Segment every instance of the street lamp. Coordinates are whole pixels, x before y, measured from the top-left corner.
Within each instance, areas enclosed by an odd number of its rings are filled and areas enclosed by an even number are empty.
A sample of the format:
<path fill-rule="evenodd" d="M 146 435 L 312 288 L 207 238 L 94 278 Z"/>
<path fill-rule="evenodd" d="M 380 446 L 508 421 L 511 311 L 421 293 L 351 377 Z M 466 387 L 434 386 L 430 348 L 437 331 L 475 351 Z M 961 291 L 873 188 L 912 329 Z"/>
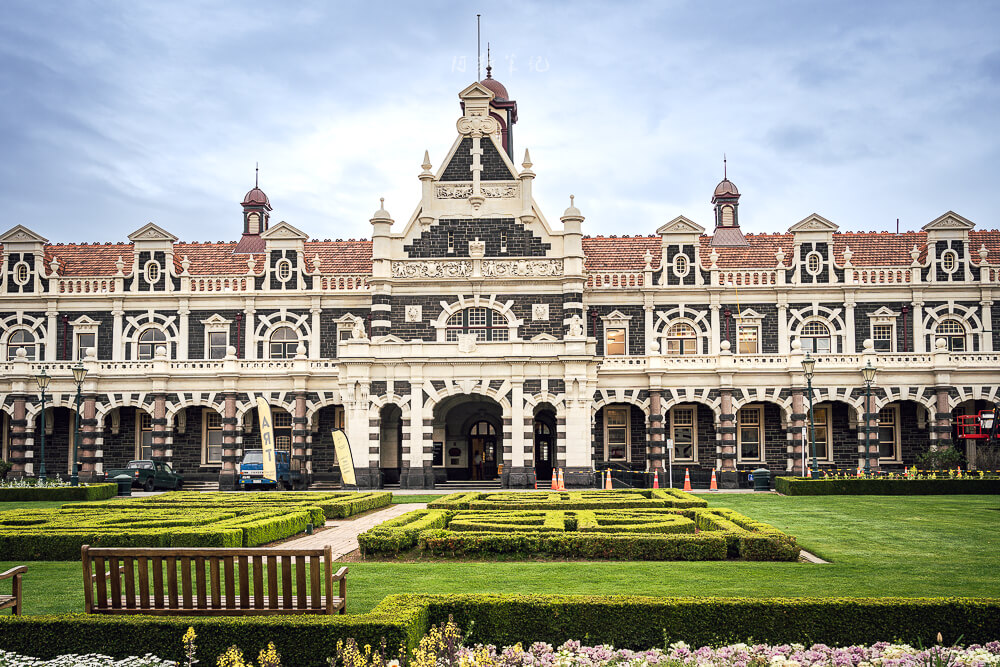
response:
<path fill-rule="evenodd" d="M 77 387 L 76 410 L 76 425 L 73 450 L 73 458 L 71 480 L 71 486 L 79 486 L 77 455 L 80 442 L 80 418 L 82 395 L 82 385 L 87 374 L 87 370 L 80 361 L 78 365 L 72 368 L 75 383 Z"/>
<path fill-rule="evenodd" d="M 812 459 L 812 468 L 813 478 L 817 477 L 819 472 L 816 453 L 813 402 L 813 395 L 811 383 L 814 371 L 816 361 L 807 352 L 805 357 L 801 363 L 803 368 L 803 372 L 807 382 L 807 389 L 809 397 L 810 442 Z"/>
<path fill-rule="evenodd" d="M 40 431 L 41 457 L 39 473 L 39 481 L 46 481 L 45 452 L 46 420 L 45 406 L 46 400 L 46 390 L 49 384 L 51 378 L 45 372 L 44 367 L 40 374 L 35 376 L 36 383 L 41 393 L 41 412 Z"/>
<path fill-rule="evenodd" d="M 870 359 L 864 368 L 861 369 L 866 387 L 865 422 L 865 457 L 864 472 L 866 476 L 870 473 L 870 436 L 871 414 L 871 387 L 875 380 L 877 368 L 872 366 Z"/>

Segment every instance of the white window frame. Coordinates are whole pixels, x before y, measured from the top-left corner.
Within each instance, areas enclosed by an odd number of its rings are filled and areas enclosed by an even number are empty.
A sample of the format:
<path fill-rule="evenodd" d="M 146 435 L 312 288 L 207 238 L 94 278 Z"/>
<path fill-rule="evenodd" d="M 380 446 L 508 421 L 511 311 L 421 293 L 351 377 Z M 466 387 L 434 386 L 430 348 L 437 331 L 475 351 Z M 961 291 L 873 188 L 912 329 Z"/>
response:
<path fill-rule="evenodd" d="M 149 361 L 156 358 L 156 348 L 162 346 L 166 349 L 166 358 L 170 359 L 170 344 L 171 342 L 169 334 L 158 326 L 153 325 L 151 326 L 144 326 L 141 330 L 137 331 L 133 341 L 133 356 L 135 361 Z M 165 340 L 152 342 L 152 348 L 151 355 L 147 360 L 140 357 L 140 345 L 146 345 L 151 343 L 140 343 L 141 336 L 150 330 L 159 332 L 164 336 Z"/>
<path fill-rule="evenodd" d="M 203 408 L 202 413 L 202 438 L 201 436 L 202 447 L 201 466 L 217 466 L 221 467 L 222 463 L 221 457 L 225 447 L 223 441 L 220 441 L 220 457 L 218 461 L 212 461 L 209 457 L 209 448 L 210 450 L 209 435 L 210 432 L 218 431 L 224 433 L 221 420 L 222 416 L 215 410 L 211 408 Z M 213 428 L 209 429 L 209 419 L 211 415 L 218 416 L 220 420 L 218 429 Z"/>
<path fill-rule="evenodd" d="M 950 275 L 955 273 L 958 269 L 959 263 L 958 253 L 953 249 L 947 249 L 941 253 L 940 263 L 941 269 L 946 273 Z M 946 258 L 950 258 L 952 263 L 950 269 L 946 264 Z"/>
<path fill-rule="evenodd" d="M 740 407 L 737 411 L 736 429 L 737 431 L 737 461 L 740 463 L 763 463 L 766 459 L 765 444 L 764 415 L 765 411 L 763 405 L 755 404 Z M 743 436 L 743 430 L 744 426 L 741 418 L 743 411 L 753 412 L 757 414 L 757 421 L 756 428 L 758 435 L 759 456 L 755 458 L 753 457 L 744 457 L 742 452 Z M 751 428 L 754 425 L 748 425 L 747 428 Z"/>
<path fill-rule="evenodd" d="M 951 315 L 941 319 L 935 324 L 933 338 L 935 342 L 939 338 L 944 338 L 948 343 L 946 347 L 947 350 L 959 353 L 966 353 L 970 351 L 970 336 L 969 329 L 963 321 L 957 316 Z M 959 334 L 943 334 L 939 333 L 939 329 L 944 322 L 953 321 L 958 323 L 962 329 L 963 350 L 953 350 L 951 342 L 954 338 L 959 338 Z"/>
<path fill-rule="evenodd" d="M 671 439 L 674 444 L 674 462 L 685 462 L 698 463 L 698 408 L 696 404 L 694 405 L 687 405 L 675 406 L 670 409 L 670 435 Z M 690 426 L 692 433 L 692 454 L 690 458 L 683 458 L 678 453 L 676 433 L 677 423 L 676 415 L 678 411 L 690 411 L 692 414 L 692 422 Z M 686 423 L 682 428 L 689 426 Z"/>
<path fill-rule="evenodd" d="M 22 287 L 28 284 L 31 278 L 31 266 L 26 261 L 22 260 L 14 264 L 12 271 L 14 283 Z M 23 278 L 21 276 L 21 271 L 25 272 Z"/>
<path fill-rule="evenodd" d="M 508 343 L 516 339 L 516 326 L 512 327 L 506 315 L 499 310 L 488 305 L 470 305 L 455 311 L 444 320 L 444 342 L 457 342 L 462 334 L 477 334 L 476 344 L 495 343 Z M 483 316 L 482 324 L 478 323 L 478 316 L 482 312 Z M 476 324 L 472 322 L 472 315 L 477 316 Z M 456 324 L 454 318 L 459 318 L 462 324 Z M 481 331 L 484 338 L 477 338 Z"/>
<path fill-rule="evenodd" d="M 604 407 L 604 461 L 630 462 L 631 458 L 631 404 L 615 404 Z M 609 432 L 610 428 L 610 421 L 609 417 L 611 412 L 625 411 L 625 458 L 609 458 L 610 452 Z M 621 428 L 617 426 L 613 428 Z"/>
<path fill-rule="evenodd" d="M 151 460 L 153 448 L 152 435 L 150 435 L 150 457 L 142 457 L 142 434 L 148 430 L 151 434 L 154 429 L 152 422 L 153 416 L 140 408 L 136 408 L 135 412 L 136 416 L 135 423 L 135 460 Z M 144 418 L 148 418 L 150 423 L 149 429 L 143 428 L 143 422 Z"/>
<path fill-rule="evenodd" d="M 666 356 L 677 356 L 684 357 L 695 356 L 701 354 L 701 337 L 698 335 L 699 331 L 695 323 L 685 319 L 676 319 L 667 323 L 663 330 L 661 337 L 663 341 L 661 349 L 661 353 Z M 668 335 L 672 328 L 679 325 L 687 325 L 694 333 L 694 337 L 682 337 Z M 669 344 L 671 339 L 681 341 L 679 352 L 671 353 Z M 690 353 L 683 350 L 684 341 L 694 341 L 694 351 Z"/>
<path fill-rule="evenodd" d="M 742 323 L 737 319 L 736 326 L 736 354 L 741 355 L 757 355 L 761 353 L 761 328 L 760 324 L 750 324 Z M 756 345 L 754 351 L 750 352 L 743 351 L 741 333 L 742 330 L 754 330 L 755 339 Z"/>
<path fill-rule="evenodd" d="M 146 262 L 143 269 L 143 276 L 146 282 L 151 286 L 159 282 L 162 277 L 163 279 L 162 267 L 158 261 L 151 259 Z M 155 271 L 156 277 L 152 279 L 150 277 L 151 269 Z"/>
<path fill-rule="evenodd" d="M 901 453 L 900 409 L 898 404 L 883 406 L 879 412 L 879 417 L 878 421 L 874 427 L 878 435 L 879 461 L 887 463 L 901 463 L 902 460 Z M 881 457 L 881 430 L 883 423 L 882 415 L 886 411 L 890 412 L 892 416 L 893 440 L 893 456 L 889 457 Z"/>
<path fill-rule="evenodd" d="M 276 262 L 274 273 L 277 280 L 284 285 L 288 283 L 293 278 L 293 269 L 291 261 L 287 258 L 282 258 Z M 287 275 L 283 276 L 282 275 L 283 270 L 287 271 Z"/>
<path fill-rule="evenodd" d="M 685 278 L 690 274 L 691 266 L 690 258 L 682 252 L 678 252 L 672 259 L 672 270 L 674 275 L 679 278 Z"/>
<path fill-rule="evenodd" d="M 229 347 L 231 321 L 224 318 L 217 314 L 215 314 L 210 317 L 200 321 L 204 328 L 204 343 L 203 358 L 207 360 L 212 360 L 211 354 L 211 334 L 216 333 L 220 333 L 224 334 L 227 342 L 225 347 Z"/>
<path fill-rule="evenodd" d="M 43 355 L 42 343 L 35 331 L 25 326 L 15 326 L 6 333 L 7 361 L 13 361 L 16 357 L 17 348 L 24 347 L 27 353 L 27 361 L 40 361 Z M 17 344 L 10 342 L 15 334 L 20 332 L 25 332 L 31 336 L 33 340 L 31 344 Z"/>
<path fill-rule="evenodd" d="M 630 322 L 632 317 L 625 314 L 615 309 L 613 312 L 601 316 L 604 329 L 604 356 L 626 356 L 630 354 L 629 346 Z M 608 331 L 611 329 L 623 329 L 624 333 L 625 347 L 622 355 L 608 355 Z"/>
<path fill-rule="evenodd" d="M 813 409 L 814 416 L 821 411 L 825 416 L 826 423 L 822 425 L 816 425 L 815 430 L 816 435 L 819 436 L 822 430 L 827 446 L 826 457 L 817 455 L 817 461 L 825 463 L 833 463 L 832 424 L 832 415 L 833 405 L 829 403 L 823 403 L 821 404 L 814 404 Z M 812 460 L 812 450 L 810 444 L 810 427 L 808 409 L 805 423 L 806 431 L 806 437 L 804 443 L 807 459 Z"/>
<path fill-rule="evenodd" d="M 883 353 L 891 353 L 895 352 L 896 342 L 895 322 L 871 322 L 871 337 L 875 351 Z M 888 349 L 878 349 L 878 341 L 885 340 L 876 338 L 875 333 L 877 327 L 886 327 L 889 328 Z"/>
<path fill-rule="evenodd" d="M 798 336 L 803 352 L 807 352 L 811 354 L 832 354 L 837 352 L 837 347 L 834 332 L 834 327 L 827 321 L 815 318 L 811 318 L 802 322 L 798 332 Z M 826 338 L 829 342 L 829 349 L 825 351 L 810 349 L 806 347 L 805 343 L 806 339 L 813 340 L 824 338 L 821 336 L 811 336 L 804 333 L 807 326 L 814 323 L 824 326 L 827 332 Z"/>
<path fill-rule="evenodd" d="M 268 332 L 265 341 L 265 353 L 267 359 L 284 360 L 290 360 L 295 358 L 296 354 L 297 346 L 304 343 L 303 339 L 296 327 L 290 323 L 284 322 L 276 325 Z M 278 341 L 283 347 L 283 356 L 274 356 L 272 350 L 272 341 L 275 334 L 280 330 L 286 328 L 291 330 L 295 336 L 295 347 L 292 351 L 291 356 L 288 356 L 287 349 L 288 341 Z"/>
<path fill-rule="evenodd" d="M 99 341 L 99 329 L 100 323 L 91 319 L 84 315 L 69 323 L 72 328 L 72 335 L 73 339 L 72 346 L 72 356 L 73 360 L 82 360 L 84 356 L 84 352 L 80 347 L 79 335 L 84 334 L 93 334 L 95 338 L 95 342 L 94 347 L 97 348 Z"/>
<path fill-rule="evenodd" d="M 823 269 L 823 258 L 822 254 L 815 250 L 808 252 L 804 259 L 804 266 L 806 273 L 812 276 L 817 276 L 821 274 Z M 814 270 L 811 264 L 814 259 L 816 263 L 816 267 Z"/>

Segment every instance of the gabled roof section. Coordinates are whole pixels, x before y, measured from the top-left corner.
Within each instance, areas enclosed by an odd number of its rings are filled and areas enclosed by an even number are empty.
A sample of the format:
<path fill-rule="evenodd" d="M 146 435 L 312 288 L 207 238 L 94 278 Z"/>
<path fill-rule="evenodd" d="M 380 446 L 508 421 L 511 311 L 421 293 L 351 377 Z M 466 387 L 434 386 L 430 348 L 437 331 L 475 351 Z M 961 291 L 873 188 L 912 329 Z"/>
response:
<path fill-rule="evenodd" d="M 50 241 L 34 232 L 25 226 L 18 224 L 0 236 L 0 243 L 6 244 L 21 243 L 30 244 L 35 243 L 46 244 Z"/>
<path fill-rule="evenodd" d="M 662 251 L 662 241 L 660 236 L 644 236 L 628 237 L 606 236 L 589 237 L 585 236 L 581 241 L 585 256 L 585 270 L 593 272 L 622 270 L 627 271 L 642 271 L 645 266 L 645 256 L 647 252 L 652 256 L 651 266 L 658 267 Z"/>
<path fill-rule="evenodd" d="M 803 232 L 836 232 L 840 227 L 834 223 L 815 213 L 814 213 L 790 227 L 788 231 L 793 234 Z"/>
<path fill-rule="evenodd" d="M 129 240 L 135 242 L 145 242 L 149 241 L 156 242 L 164 242 L 175 243 L 179 238 L 175 236 L 154 223 L 150 222 L 145 225 L 128 236 Z"/>
<path fill-rule="evenodd" d="M 697 223 L 682 215 L 680 215 L 657 229 L 656 233 L 661 235 L 678 233 L 687 234 L 695 234 L 700 235 L 705 233 L 706 229 Z"/>
<path fill-rule="evenodd" d="M 969 231 L 975 228 L 976 224 L 952 211 L 949 211 L 928 223 L 922 227 L 922 231 Z"/>
<path fill-rule="evenodd" d="M 478 81 L 471 84 L 459 92 L 459 96 L 466 104 L 470 101 L 476 101 L 488 103 L 494 99 L 495 95 L 491 90 Z"/>
<path fill-rule="evenodd" d="M 308 235 L 285 221 L 282 221 L 271 227 L 260 235 L 264 240 L 300 240 L 304 241 L 308 239 Z"/>

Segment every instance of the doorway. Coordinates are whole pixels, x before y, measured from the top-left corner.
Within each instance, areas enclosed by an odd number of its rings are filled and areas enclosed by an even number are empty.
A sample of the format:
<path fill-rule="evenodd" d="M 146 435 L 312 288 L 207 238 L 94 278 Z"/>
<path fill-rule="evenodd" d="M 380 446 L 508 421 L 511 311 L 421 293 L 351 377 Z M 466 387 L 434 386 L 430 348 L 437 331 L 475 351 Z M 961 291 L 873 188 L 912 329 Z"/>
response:
<path fill-rule="evenodd" d="M 498 470 L 497 459 L 497 440 L 495 427 L 487 421 L 479 421 L 470 428 L 468 437 L 470 457 L 470 478 L 479 481 L 496 479 Z"/>
<path fill-rule="evenodd" d="M 554 451 L 556 446 L 555 431 L 555 421 L 554 416 L 549 410 L 542 410 L 536 415 L 533 426 L 535 470 L 536 480 L 540 481 L 551 480 L 555 460 Z"/>

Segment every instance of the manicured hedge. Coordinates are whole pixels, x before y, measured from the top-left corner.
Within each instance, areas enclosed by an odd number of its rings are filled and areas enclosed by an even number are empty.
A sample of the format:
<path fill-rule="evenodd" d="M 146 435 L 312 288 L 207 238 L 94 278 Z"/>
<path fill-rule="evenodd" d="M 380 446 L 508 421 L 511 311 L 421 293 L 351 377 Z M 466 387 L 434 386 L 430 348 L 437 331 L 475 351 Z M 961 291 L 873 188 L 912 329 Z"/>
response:
<path fill-rule="evenodd" d="M 202 665 L 214 665 L 216 656 L 223 654 L 230 645 L 238 645 L 247 655 L 255 656 L 272 640 L 282 657 L 282 664 L 300 667 L 327 667 L 327 658 L 335 655 L 337 641 L 353 638 L 361 645 L 369 644 L 377 647 L 383 637 L 393 651 L 401 645 L 413 647 L 428 628 L 426 600 L 396 596 L 387 598 L 368 614 L 323 616 L 319 615 L 223 617 L 201 617 L 111 616 L 78 614 L 54 616 L 0 616 L 0 649 L 45 658 L 69 653 L 86 654 L 98 652 L 120 658 L 149 652 L 184 665 L 181 638 L 188 627 L 194 627 L 197 634 L 196 644 Z"/>
<path fill-rule="evenodd" d="M 737 642 L 790 643 L 841 645 L 862 644 L 899 639 L 915 644 L 934 645 L 939 631 L 946 642 L 983 643 L 1000 638 L 1000 599 L 932 598 L 681 598 L 497 595 L 427 596 L 431 623 L 440 623 L 452 615 L 462 630 L 471 631 L 470 641 L 504 645 L 542 641 L 557 645 L 571 638 L 592 645 L 607 643 L 621 648 L 644 649 L 682 640 L 693 646 L 720 645 Z"/>
<path fill-rule="evenodd" d="M 412 511 L 382 523 L 358 536 L 359 546 L 363 553 L 393 554 L 412 549 L 417 545 L 418 535 L 425 530 L 445 527 L 449 517 L 454 513 L 443 510 L 426 509 Z"/>
<path fill-rule="evenodd" d="M 623 490 L 556 491 L 549 493 L 527 492 L 499 492 L 495 493 L 465 492 L 450 494 L 429 503 L 427 508 L 436 509 L 465 510 L 558 510 L 657 508 L 683 508 L 708 507 L 707 501 L 677 489 L 633 489 Z"/>
<path fill-rule="evenodd" d="M 776 477 L 775 482 L 775 490 L 781 494 L 798 496 L 807 495 L 925 495 L 948 494 L 1000 494 L 1000 478 L 979 478 L 968 476 L 961 478 L 924 479 L 846 478 L 813 479 L 797 477 Z"/>
<path fill-rule="evenodd" d="M 602 533 L 552 532 L 457 532 L 445 530 L 430 530 L 419 533 L 419 546 L 435 556 L 469 556 L 506 555 L 524 557 L 539 554 L 550 556 L 590 559 L 680 561 L 724 560 L 727 554 L 726 540 L 722 535 L 713 533 L 660 535 L 646 534 L 616 535 Z"/>
<path fill-rule="evenodd" d="M 114 497 L 117 493 L 117 484 L 95 484 L 86 486 L 44 487 L 0 487 L 0 502 L 62 501 L 98 501 Z"/>

